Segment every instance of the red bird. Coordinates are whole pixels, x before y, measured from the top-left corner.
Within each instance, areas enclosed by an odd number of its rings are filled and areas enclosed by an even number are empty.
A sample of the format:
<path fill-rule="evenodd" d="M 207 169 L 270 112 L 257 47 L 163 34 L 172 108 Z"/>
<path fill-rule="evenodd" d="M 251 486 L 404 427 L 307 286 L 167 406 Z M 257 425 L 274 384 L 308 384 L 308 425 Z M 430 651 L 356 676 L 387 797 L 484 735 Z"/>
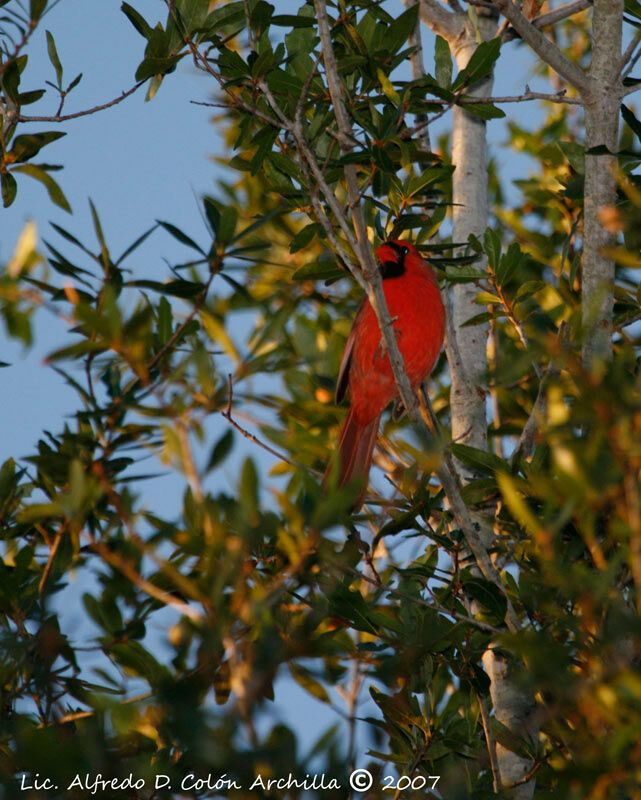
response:
<path fill-rule="evenodd" d="M 384 409 L 398 394 L 389 359 L 384 348 L 377 318 L 366 297 L 359 307 L 344 351 L 337 381 L 336 402 L 340 402 L 350 387 L 351 404 L 339 438 L 339 468 L 338 487 L 358 478 L 363 481 L 363 490 L 353 506 L 356 511 L 363 502 L 381 415 Z M 411 385 L 416 390 L 431 371 L 439 355 L 444 339 L 445 313 L 434 271 L 411 243 L 392 239 L 378 247 L 376 253 L 383 279 L 383 289 L 399 347 Z M 327 481 L 332 466 L 330 462 L 325 475 Z"/>

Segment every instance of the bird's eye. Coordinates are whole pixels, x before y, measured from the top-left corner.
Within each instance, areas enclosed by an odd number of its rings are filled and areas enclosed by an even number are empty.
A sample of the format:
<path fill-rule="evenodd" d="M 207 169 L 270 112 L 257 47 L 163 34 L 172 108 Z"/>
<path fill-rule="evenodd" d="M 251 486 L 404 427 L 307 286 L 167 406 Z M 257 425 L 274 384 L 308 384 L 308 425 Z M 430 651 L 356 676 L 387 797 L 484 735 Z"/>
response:
<path fill-rule="evenodd" d="M 402 255 L 406 255 L 409 253 L 409 249 L 407 246 L 403 246 L 402 245 L 401 250 Z"/>

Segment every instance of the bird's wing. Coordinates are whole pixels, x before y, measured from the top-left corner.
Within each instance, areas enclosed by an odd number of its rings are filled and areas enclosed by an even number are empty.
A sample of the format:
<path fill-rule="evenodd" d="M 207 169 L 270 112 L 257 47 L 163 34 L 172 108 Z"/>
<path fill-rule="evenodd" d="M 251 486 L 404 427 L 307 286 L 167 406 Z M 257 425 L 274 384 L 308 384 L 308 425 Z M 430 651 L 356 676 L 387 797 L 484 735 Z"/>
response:
<path fill-rule="evenodd" d="M 367 301 L 365 298 L 361 303 L 356 314 L 353 325 L 347 340 L 340 366 L 337 381 L 335 396 L 336 405 L 340 403 L 346 394 L 349 382 L 349 374 L 356 336 L 357 330 L 359 326 L 359 322 L 365 311 Z"/>

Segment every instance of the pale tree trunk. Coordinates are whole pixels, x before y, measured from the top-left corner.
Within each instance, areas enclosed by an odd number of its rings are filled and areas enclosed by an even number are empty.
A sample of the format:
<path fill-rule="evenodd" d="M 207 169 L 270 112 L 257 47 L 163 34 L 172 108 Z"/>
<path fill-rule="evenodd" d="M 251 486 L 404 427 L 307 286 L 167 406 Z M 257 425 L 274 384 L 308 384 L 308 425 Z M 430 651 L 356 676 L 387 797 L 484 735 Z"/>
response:
<path fill-rule="evenodd" d="M 456 369 L 451 369 L 451 412 L 453 440 L 487 450 L 486 392 L 484 386 L 487 363 L 487 340 L 489 329 L 488 323 L 462 328 L 465 322 L 478 313 L 479 307 L 474 301 L 479 288 L 473 283 L 454 284 L 452 291 L 452 315 L 457 343 L 465 376 Z M 472 233 L 482 240 L 488 219 L 487 149 L 486 121 L 467 113 L 460 105 L 453 108 L 452 137 L 452 162 L 455 166 L 453 177 L 453 237 L 455 242 L 466 242 Z M 461 35 L 451 46 L 459 71 L 464 68 L 478 45 L 473 30 L 466 24 Z M 489 78 L 469 88 L 468 95 L 486 96 L 491 94 L 493 80 Z M 494 20 L 481 19 L 484 39 L 490 39 L 497 29 Z M 474 476 L 461 464 L 458 469 L 463 479 L 469 479 Z"/>
<path fill-rule="evenodd" d="M 450 402 L 453 440 L 487 450 L 486 391 L 484 385 L 487 362 L 488 325 L 461 326 L 479 311 L 474 301 L 479 289 L 473 284 L 456 284 L 452 290 L 451 307 L 452 326 L 448 331 L 447 351 L 451 377 Z M 452 141 L 453 183 L 453 241 L 466 242 L 471 233 L 482 238 L 488 221 L 487 142 L 485 122 L 456 105 L 453 111 Z M 496 718 L 518 738 L 525 737 L 535 742 L 537 733 L 533 713 L 533 700 L 515 684 L 508 662 L 497 656 L 493 649 L 488 649 L 483 658 L 484 667 L 490 679 L 492 704 Z M 448 41 L 459 70 L 463 69 L 478 46 L 476 32 L 467 15 L 451 13 L 433 0 L 421 0 L 421 17 L 426 24 Z M 493 766 L 495 788 L 499 782 L 506 788 L 524 779 L 533 765 L 530 759 L 524 758 L 494 742 L 488 730 L 488 749 L 497 748 Z M 496 16 L 478 8 L 479 26 L 483 40 L 491 39 L 496 33 Z M 531 800 L 536 782 L 532 779 L 509 790 L 510 797 L 516 800 Z M 488 96 L 491 92 L 493 79 L 489 78 L 466 90 L 467 95 Z M 492 543 L 492 527 L 484 518 L 476 518 L 486 548 Z M 459 463 L 459 472 L 463 481 L 470 480 L 475 475 Z"/>
<path fill-rule="evenodd" d="M 586 154 L 585 168 L 583 277 L 582 286 L 582 316 L 586 337 L 583 349 L 583 362 L 588 367 L 595 359 L 610 359 L 612 354 L 612 329 L 614 274 L 614 262 L 602 254 L 602 249 L 616 244 L 616 235 L 605 230 L 599 218 L 601 208 L 613 205 L 616 199 L 616 183 L 615 178 L 616 156 Z M 619 116 L 623 93 L 623 86 L 619 76 L 624 0 L 595 0 L 593 24 L 593 55 L 589 74 L 591 86 L 584 95 L 586 132 L 586 150 L 604 144 L 612 154 L 618 150 Z"/>
<path fill-rule="evenodd" d="M 634 47 L 621 57 L 624 0 L 593 0 L 592 61 L 587 73 L 569 59 L 537 27 L 527 20 L 512 0 L 493 0 L 494 4 L 507 18 L 521 37 L 539 57 L 580 92 L 585 108 L 586 126 L 586 149 L 604 145 L 613 153 L 617 151 L 620 104 L 626 93 L 622 78 L 626 63 L 633 58 Z M 614 171 L 616 158 L 605 155 L 586 155 L 585 172 L 583 248 L 582 316 L 585 332 L 582 361 L 588 366 L 599 360 L 608 360 L 612 353 L 612 319 L 614 280 L 614 263 L 602 253 L 603 248 L 614 244 L 614 237 L 603 228 L 599 218 L 599 209 L 613 204 L 616 198 Z M 565 7 L 574 14 L 576 4 L 572 2 Z"/>
<path fill-rule="evenodd" d="M 486 391 L 484 384 L 487 367 L 487 350 L 488 324 L 460 327 L 479 311 L 475 300 L 479 288 L 472 283 L 454 284 L 452 295 L 452 309 L 458 347 L 466 375 L 460 375 L 457 370 L 452 370 L 451 406 L 453 439 L 481 449 L 487 449 Z M 452 146 L 452 159 L 455 169 L 453 176 L 453 239 L 458 242 L 466 241 L 471 233 L 482 239 L 488 220 L 487 141 L 485 121 L 466 112 L 462 107 L 456 106 L 453 111 Z M 515 685 L 508 662 L 490 648 L 483 654 L 483 665 L 490 679 L 490 692 L 495 715 L 498 721 L 519 737 L 535 740 L 537 733 L 532 699 Z M 532 762 L 497 743 L 496 753 L 501 782 L 505 786 L 510 786 L 523 779 L 532 767 Z M 466 26 L 465 34 L 454 43 L 453 52 L 459 70 L 464 68 L 477 47 L 476 34 Z M 536 783 L 532 780 L 512 789 L 510 793 L 513 800 L 530 800 Z M 490 96 L 493 80 L 489 78 L 472 86 L 469 95 Z M 490 39 L 497 32 L 495 19 L 480 17 L 483 39 Z M 490 546 L 493 528 L 480 522 L 486 546 Z M 461 465 L 459 469 L 464 479 L 473 477 Z"/>

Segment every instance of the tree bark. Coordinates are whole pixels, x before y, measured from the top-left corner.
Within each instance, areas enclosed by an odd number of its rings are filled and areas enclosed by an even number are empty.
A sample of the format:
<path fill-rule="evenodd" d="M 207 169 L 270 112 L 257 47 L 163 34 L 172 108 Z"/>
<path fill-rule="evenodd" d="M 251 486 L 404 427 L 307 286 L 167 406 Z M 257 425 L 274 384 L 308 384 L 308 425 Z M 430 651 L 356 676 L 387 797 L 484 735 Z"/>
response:
<path fill-rule="evenodd" d="M 447 351 L 451 377 L 451 403 L 452 439 L 484 450 L 488 448 L 486 406 L 485 373 L 487 369 L 487 347 L 488 325 L 461 327 L 467 320 L 478 313 L 478 306 L 474 301 L 479 289 L 473 284 L 454 284 L 451 297 L 452 331 L 448 330 L 448 339 L 453 336 L 456 342 L 448 341 Z M 485 121 L 468 113 L 461 106 L 454 106 L 452 135 L 453 189 L 453 239 L 458 242 L 466 242 L 471 233 L 482 239 L 488 220 L 487 144 Z M 483 664 L 491 682 L 490 692 L 495 716 L 518 738 L 525 736 L 535 741 L 537 733 L 532 699 L 517 686 L 510 672 L 511 665 L 489 648 L 483 656 Z M 463 69 L 478 46 L 476 32 L 467 15 L 437 13 L 433 3 L 421 0 L 421 17 L 426 24 L 448 41 L 459 70 Z M 525 778 L 533 763 L 497 743 L 496 750 L 499 778 L 505 788 Z M 483 40 L 489 40 L 496 34 L 496 14 L 478 8 L 479 27 Z M 533 779 L 510 790 L 510 796 L 516 800 L 531 800 L 536 783 Z M 480 535 L 486 548 L 490 546 L 493 535 L 492 527 L 485 518 L 476 517 Z M 493 81 L 491 77 L 467 89 L 467 95 L 485 96 L 490 95 Z M 475 477 L 474 473 L 463 465 L 457 464 L 463 482 Z M 494 746 L 494 741 L 488 741 L 488 747 Z"/>
<path fill-rule="evenodd" d="M 451 393 L 452 437 L 454 441 L 487 450 L 486 390 L 483 386 L 487 363 L 487 339 L 489 328 L 488 323 L 469 327 L 461 326 L 478 312 L 478 306 L 474 301 L 479 289 L 472 283 L 455 284 L 452 290 L 452 315 L 464 376 L 456 369 L 451 370 Z M 453 239 L 458 242 L 466 242 L 471 233 L 482 239 L 488 220 L 487 145 L 485 121 L 468 113 L 460 106 L 455 106 L 453 112 L 452 139 L 452 161 L 455 166 L 453 177 Z M 459 70 L 464 69 L 477 46 L 476 36 L 466 23 L 460 36 L 451 45 Z M 468 95 L 485 96 L 491 94 L 493 79 L 489 78 L 469 88 Z M 496 23 L 484 21 L 483 39 L 489 38 L 496 29 Z M 475 474 L 459 463 L 462 480 L 470 480 Z"/>
<path fill-rule="evenodd" d="M 582 318 L 584 330 L 583 361 L 587 368 L 597 360 L 610 359 L 612 354 L 612 336 L 614 269 L 614 261 L 602 254 L 602 250 L 615 244 L 617 236 L 605 230 L 599 219 L 600 210 L 616 202 L 615 156 L 586 154 L 585 166 L 582 303 Z M 586 131 L 586 151 L 604 144 L 612 154 L 618 150 L 619 116 L 623 93 L 623 85 L 619 75 L 624 0 L 595 0 L 593 24 L 593 56 L 589 71 L 590 87 L 584 94 Z"/>

